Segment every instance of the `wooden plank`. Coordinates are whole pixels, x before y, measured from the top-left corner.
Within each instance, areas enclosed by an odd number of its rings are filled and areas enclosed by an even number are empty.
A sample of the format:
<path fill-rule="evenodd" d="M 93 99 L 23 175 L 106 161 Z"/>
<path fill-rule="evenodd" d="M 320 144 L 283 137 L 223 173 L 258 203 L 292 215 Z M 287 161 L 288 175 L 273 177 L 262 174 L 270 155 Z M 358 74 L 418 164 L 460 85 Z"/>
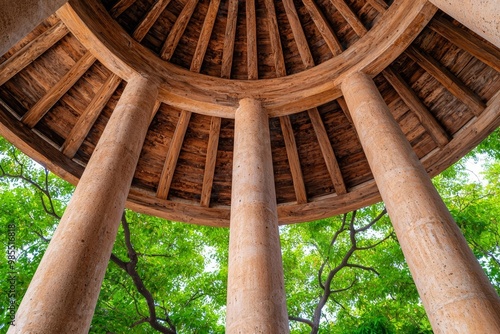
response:
<path fill-rule="evenodd" d="M 238 0 L 229 0 L 227 22 L 224 40 L 222 59 L 221 78 L 230 78 L 232 66 L 234 49 L 235 38 L 237 21 L 238 11 Z"/>
<path fill-rule="evenodd" d="M 299 204 L 307 203 L 307 196 L 300 163 L 296 142 L 291 123 L 289 116 L 280 116 L 280 122 L 283 134 L 286 149 L 295 192 L 297 201 L 298 205 Z"/>
<path fill-rule="evenodd" d="M 219 139 L 221 123 L 221 118 L 217 117 L 212 117 L 211 121 L 207 151 L 206 161 L 204 175 L 201 197 L 200 204 L 203 207 L 209 207 L 211 194 L 212 190 L 217 156 Z"/>
<path fill-rule="evenodd" d="M 18 73 L 35 60 L 65 36 L 66 36 L 69 31 L 64 24 L 60 21 L 30 42 L 22 48 L 0 65 L 0 86 L 9 80 Z"/>
<path fill-rule="evenodd" d="M 480 97 L 471 90 L 452 73 L 429 55 L 413 46 L 409 46 L 405 53 L 416 62 L 439 82 L 458 99 L 468 106 L 477 117 L 482 112 L 486 106 L 482 101 Z"/>
<path fill-rule="evenodd" d="M 387 67 L 382 73 L 387 80 L 393 87 L 407 106 L 414 112 L 422 125 L 440 148 L 442 148 L 448 144 L 450 137 L 423 103 L 416 94 L 400 75 L 394 71 L 391 67 Z"/>
<path fill-rule="evenodd" d="M 303 0 L 304 4 L 315 24 L 334 56 L 338 55 L 343 52 L 343 47 L 329 24 L 321 11 L 318 7 L 314 0 Z"/>
<path fill-rule="evenodd" d="M 196 7 L 198 0 L 189 0 L 181 12 L 170 32 L 165 43 L 164 44 L 160 53 L 162 59 L 166 60 L 170 60 L 185 30 Z"/>
<path fill-rule="evenodd" d="M 353 29 L 357 35 L 361 37 L 366 34 L 367 30 L 363 24 L 356 15 L 346 3 L 344 0 L 330 0 L 335 7 Z"/>
<path fill-rule="evenodd" d="M 89 50 L 80 59 L 61 79 L 57 84 L 50 88 L 42 98 L 22 117 L 22 122 L 28 126 L 33 128 L 38 122 L 50 109 L 53 105 L 63 97 L 66 93 L 96 61 L 96 59 Z"/>
<path fill-rule="evenodd" d="M 341 195 L 347 193 L 346 187 L 343 178 L 342 174 L 329 139 L 323 122 L 317 108 L 308 109 L 308 113 L 310 118 L 320 146 L 327 168 L 332 180 L 337 195 Z"/>
<path fill-rule="evenodd" d="M 382 14 L 390 7 L 382 0 L 367 0 L 365 1 L 369 4 L 380 13 L 382 13 Z"/>
<path fill-rule="evenodd" d="M 100 114 L 102 110 L 118 87 L 121 82 L 121 78 L 114 74 L 112 74 L 101 87 L 80 117 L 61 147 L 61 150 L 64 155 L 70 158 L 74 156 L 88 134 L 90 130 Z"/>
<path fill-rule="evenodd" d="M 165 9 L 171 0 L 158 0 L 147 13 L 139 24 L 135 30 L 133 34 L 133 38 L 141 43 L 142 40 L 147 34 L 153 25 L 158 19 L 161 14 Z"/>
<path fill-rule="evenodd" d="M 292 0 L 283 0 L 283 3 L 288 20 L 290 24 L 295 41 L 302 60 L 304 64 L 306 69 L 313 67 L 315 64 L 306 38 L 294 4 Z"/>
<path fill-rule="evenodd" d="M 113 18 L 117 18 L 133 4 L 137 1 L 135 0 L 120 0 L 111 8 L 110 13 L 110 14 Z"/>
<path fill-rule="evenodd" d="M 173 178 L 177 162 L 182 146 L 189 122 L 191 116 L 191 112 L 186 111 L 182 111 L 177 124 L 167 155 L 163 169 L 161 174 L 156 196 L 161 199 L 167 199 L 170 188 Z"/>
<path fill-rule="evenodd" d="M 255 4 L 255 0 L 246 0 L 246 21 L 247 43 L 247 59 L 248 75 L 248 79 L 253 80 L 258 79 L 258 64 L 257 41 L 256 14 Z"/>
<path fill-rule="evenodd" d="M 191 65 L 190 70 L 194 72 L 200 72 L 200 71 L 210 39 L 219 7 L 220 5 L 220 0 L 212 0 L 209 6 L 198 41 Z"/>
<path fill-rule="evenodd" d="M 269 33 L 273 59 L 277 76 L 278 77 L 286 76 L 286 69 L 285 64 L 278 25 L 275 8 L 273 0 L 265 0 L 265 4 L 266 8 Z"/>
<path fill-rule="evenodd" d="M 487 65 L 500 72 L 500 49 L 499 49 L 470 33 L 467 29 L 456 26 L 446 19 L 442 17 L 436 17 L 429 23 L 428 27 L 442 36 L 460 48 L 468 52 Z"/>

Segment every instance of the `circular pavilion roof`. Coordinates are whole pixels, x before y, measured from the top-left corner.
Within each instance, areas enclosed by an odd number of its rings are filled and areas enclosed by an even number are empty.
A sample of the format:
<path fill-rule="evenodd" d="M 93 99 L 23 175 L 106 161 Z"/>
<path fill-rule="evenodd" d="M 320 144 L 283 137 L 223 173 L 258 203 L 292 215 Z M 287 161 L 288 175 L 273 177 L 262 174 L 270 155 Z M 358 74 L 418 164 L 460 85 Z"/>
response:
<path fill-rule="evenodd" d="M 473 33 L 423 0 L 397 0 L 393 3 L 380 0 L 247 0 L 72 0 L 53 16 L 47 19 L 0 59 L 0 133 L 24 151 L 70 182 L 77 183 L 128 80 L 139 73 L 160 85 L 160 95 L 135 174 L 128 202 L 129 208 L 173 220 L 217 226 L 229 226 L 234 125 L 234 114 L 240 99 L 248 97 L 259 99 L 268 111 L 279 220 L 282 225 L 327 217 L 379 201 L 380 197 L 339 88 L 344 77 L 355 71 L 363 71 L 371 75 L 390 110 L 430 175 L 435 175 L 460 158 L 500 124 L 500 50 Z"/>

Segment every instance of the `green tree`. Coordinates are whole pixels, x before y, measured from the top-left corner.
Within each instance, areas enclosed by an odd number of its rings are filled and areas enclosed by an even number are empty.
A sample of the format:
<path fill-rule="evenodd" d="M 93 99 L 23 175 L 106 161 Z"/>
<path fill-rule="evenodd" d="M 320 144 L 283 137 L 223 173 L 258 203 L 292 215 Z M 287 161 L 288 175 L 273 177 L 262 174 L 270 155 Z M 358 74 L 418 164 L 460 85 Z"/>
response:
<path fill-rule="evenodd" d="M 345 215 L 308 223 L 280 227 L 288 308 L 292 333 L 349 333 L 356 334 L 375 333 L 432 333 L 431 329 L 389 219 L 382 205 L 378 204 Z M 228 250 L 228 230 L 173 222 L 128 211 L 124 213 L 91 326 L 90 333 L 224 333 Z M 0 221 L 1 230 L 0 241 L 5 251 L 0 258 L 0 275 L 7 278 L 11 269 L 8 256 L 10 226 L 15 226 L 16 261 L 14 267 L 16 278 L 16 302 L 20 301 L 56 227 L 73 190 L 72 186 L 56 177 L 20 153 L 2 138 L 0 144 Z M 498 131 L 466 158 L 433 180 L 478 259 L 496 288 L 500 291 L 500 201 L 498 197 L 500 166 Z M 10 282 L 3 279 L 0 283 L 0 305 L 9 305 Z M 475 160 L 485 163 L 484 172 L 476 177 L 467 172 L 468 162 Z M 9 309 L 1 309 L 0 331 L 5 330 L 9 322 Z"/>

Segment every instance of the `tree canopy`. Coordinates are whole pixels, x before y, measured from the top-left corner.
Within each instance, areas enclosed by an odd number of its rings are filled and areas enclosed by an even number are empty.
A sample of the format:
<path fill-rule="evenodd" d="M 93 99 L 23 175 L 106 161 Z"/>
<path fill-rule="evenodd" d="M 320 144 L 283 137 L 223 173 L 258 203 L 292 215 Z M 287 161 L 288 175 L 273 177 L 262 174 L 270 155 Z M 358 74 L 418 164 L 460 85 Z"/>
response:
<path fill-rule="evenodd" d="M 383 204 L 377 204 L 354 212 L 318 221 L 280 227 L 288 310 L 291 333 L 432 333 L 431 329 Z M 229 230 L 222 228 L 215 228 L 172 222 L 126 210 L 123 215 L 91 327 L 90 333 L 224 333 Z M 72 186 L 50 173 L 15 149 L 4 139 L 0 139 L 0 241 L 4 250 L 0 259 L 0 277 L 15 277 L 15 295 L 12 294 L 12 283 L 5 279 L 0 282 L 0 305 L 19 304 L 64 210 L 73 190 Z M 500 198 L 498 194 L 500 187 L 500 138 L 498 129 L 472 153 L 434 179 L 435 184 L 495 288 L 500 292 Z M 1 308 L 0 331 L 5 331 L 11 320 L 9 308 Z M 468 171 L 472 160 L 483 165 L 483 171 L 475 174 Z M 14 239 L 15 259 L 9 258 L 9 247 Z"/>

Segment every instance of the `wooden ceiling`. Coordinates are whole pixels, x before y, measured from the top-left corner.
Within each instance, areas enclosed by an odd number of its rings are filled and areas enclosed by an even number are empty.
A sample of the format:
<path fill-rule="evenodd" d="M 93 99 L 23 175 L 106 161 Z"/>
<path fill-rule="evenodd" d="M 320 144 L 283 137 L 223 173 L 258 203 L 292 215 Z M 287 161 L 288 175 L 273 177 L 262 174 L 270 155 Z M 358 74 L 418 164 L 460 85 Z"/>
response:
<path fill-rule="evenodd" d="M 279 219 L 282 225 L 323 218 L 364 206 L 381 200 L 339 88 L 343 76 L 359 69 L 371 74 L 389 108 L 429 173 L 435 175 L 457 160 L 500 124 L 500 50 L 424 1 L 340 0 L 257 0 L 253 1 L 223 0 L 74 0 L 41 24 L 0 59 L 0 133 L 24 151 L 70 182 L 77 183 L 129 78 L 138 73 L 160 83 L 161 89 L 156 113 L 151 123 L 136 171 L 128 203 L 129 208 L 169 219 L 213 226 L 228 226 L 229 222 L 235 108 L 242 97 L 259 98 L 268 110 Z"/>

